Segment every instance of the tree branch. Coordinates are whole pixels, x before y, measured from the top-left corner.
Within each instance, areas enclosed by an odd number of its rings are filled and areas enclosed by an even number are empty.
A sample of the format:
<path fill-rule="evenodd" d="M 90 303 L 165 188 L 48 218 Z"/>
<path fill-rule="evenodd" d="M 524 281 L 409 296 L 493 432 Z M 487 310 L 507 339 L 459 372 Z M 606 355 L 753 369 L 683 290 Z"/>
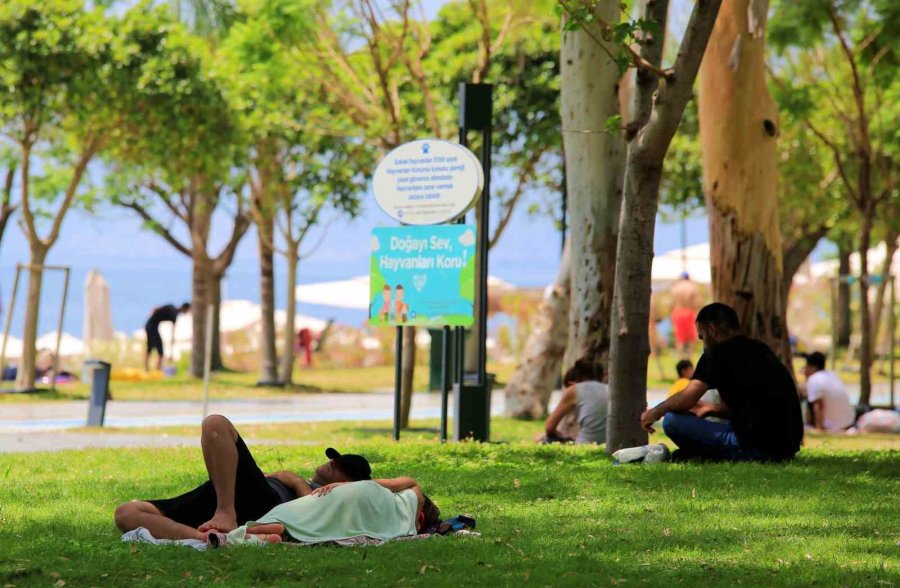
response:
<path fill-rule="evenodd" d="M 529 181 L 533 174 L 534 168 L 547 149 L 534 149 L 530 156 L 520 171 L 515 190 L 512 197 L 507 202 L 503 214 L 495 230 L 493 235 L 489 237 L 488 248 L 490 250 L 496 245 L 510 221 L 517 204 L 524 192 L 525 185 Z"/>
<path fill-rule="evenodd" d="M 85 148 L 78 161 L 73 171 L 73 175 L 68 186 L 61 206 L 54 218 L 50 231 L 44 241 L 45 246 L 48 248 L 54 244 L 58 238 L 63 220 L 69 209 L 73 201 L 76 194 L 82 178 L 90 161 L 100 149 L 103 142 L 101 137 L 91 136 L 86 143 Z"/>
<path fill-rule="evenodd" d="M 859 121 L 860 133 L 862 142 L 860 155 L 865 159 L 871 156 L 871 146 L 868 131 L 868 122 L 865 110 L 864 88 L 858 71 L 853 52 L 846 39 L 833 3 L 828 4 L 828 14 L 835 34 L 838 39 L 849 64 L 853 80 L 853 90 Z"/>
<path fill-rule="evenodd" d="M 119 204 L 134 211 L 146 222 L 152 225 L 157 233 L 173 247 L 178 251 L 189 257 L 193 257 L 192 250 L 180 242 L 169 230 L 165 228 L 142 206 L 136 202 L 132 201 L 123 201 Z"/>
<path fill-rule="evenodd" d="M 652 112 L 647 123 L 641 130 L 632 145 L 645 152 L 647 156 L 661 162 L 682 117 L 685 108 L 692 95 L 692 88 L 723 0 L 696 0 L 672 70 L 672 76 L 662 80 L 653 100 Z"/>

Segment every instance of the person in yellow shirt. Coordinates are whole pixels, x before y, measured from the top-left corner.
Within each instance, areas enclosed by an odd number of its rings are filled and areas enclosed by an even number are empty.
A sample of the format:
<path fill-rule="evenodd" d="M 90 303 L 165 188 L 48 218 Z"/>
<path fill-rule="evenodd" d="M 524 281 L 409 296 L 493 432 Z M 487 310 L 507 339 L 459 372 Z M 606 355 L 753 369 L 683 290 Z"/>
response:
<path fill-rule="evenodd" d="M 685 389 L 690 381 L 694 371 L 694 367 L 691 361 L 687 359 L 681 359 L 676 365 L 676 369 L 678 374 L 678 378 L 668 390 L 667 397 L 670 397 Z"/>

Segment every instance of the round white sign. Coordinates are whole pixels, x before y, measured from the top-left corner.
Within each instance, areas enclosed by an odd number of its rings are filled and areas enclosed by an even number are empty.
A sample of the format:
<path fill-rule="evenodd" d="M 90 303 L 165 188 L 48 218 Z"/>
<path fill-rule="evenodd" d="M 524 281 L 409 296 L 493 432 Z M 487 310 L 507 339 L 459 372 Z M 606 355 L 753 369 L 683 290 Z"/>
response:
<path fill-rule="evenodd" d="M 410 142 L 399 146 L 390 152 L 377 167 L 373 179 L 373 191 L 377 202 L 384 212 L 399 222 L 410 225 L 430 225 L 444 223 L 457 218 L 468 210 L 480 194 L 484 184 L 484 173 L 480 163 L 472 152 L 459 144 L 437 139 L 424 139 Z"/>

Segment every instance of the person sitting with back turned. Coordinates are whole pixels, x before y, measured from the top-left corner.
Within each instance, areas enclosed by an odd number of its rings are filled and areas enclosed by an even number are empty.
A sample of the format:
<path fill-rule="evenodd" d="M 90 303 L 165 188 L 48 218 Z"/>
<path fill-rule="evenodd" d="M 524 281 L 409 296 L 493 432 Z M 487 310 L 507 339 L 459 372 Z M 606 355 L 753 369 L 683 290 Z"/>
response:
<path fill-rule="evenodd" d="M 792 375 L 767 345 L 740 334 L 740 324 L 735 310 L 725 304 L 714 303 L 701 308 L 696 320 L 698 334 L 704 345 L 704 350 L 688 387 L 643 413 L 640 418 L 641 426 L 650 433 L 654 432 L 653 424 L 661 418 L 664 431 L 679 448 L 673 457 L 677 460 L 693 458 L 712 460 L 755 461 L 779 461 L 791 459 L 799 450 L 803 435 L 803 426 L 799 399 Z M 722 404 L 711 404 L 698 401 L 708 388 L 716 388 L 721 396 Z M 729 420 L 722 422 L 707 422 L 704 417 L 715 414 Z"/>
<path fill-rule="evenodd" d="M 583 359 L 578 361 L 566 373 L 563 380 L 566 387 L 558 405 L 545 422 L 545 435 L 538 441 L 542 443 L 565 442 L 573 441 L 577 444 L 595 443 L 601 444 L 606 442 L 606 425 L 608 409 L 608 387 L 599 381 L 602 376 L 592 362 Z M 563 419 L 573 411 L 576 411 L 579 430 L 574 439 L 558 432 L 558 428 Z"/>

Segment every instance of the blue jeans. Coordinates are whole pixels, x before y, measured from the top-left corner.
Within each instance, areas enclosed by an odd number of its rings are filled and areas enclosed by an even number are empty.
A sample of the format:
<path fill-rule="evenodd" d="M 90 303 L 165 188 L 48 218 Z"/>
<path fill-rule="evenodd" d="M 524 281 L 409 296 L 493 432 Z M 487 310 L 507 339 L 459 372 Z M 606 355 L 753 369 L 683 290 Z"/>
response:
<path fill-rule="evenodd" d="M 668 413 L 663 418 L 662 425 L 664 432 L 687 456 L 710 460 L 733 461 L 766 461 L 772 458 L 766 452 L 740 445 L 730 421 L 711 422 L 689 413 Z"/>

